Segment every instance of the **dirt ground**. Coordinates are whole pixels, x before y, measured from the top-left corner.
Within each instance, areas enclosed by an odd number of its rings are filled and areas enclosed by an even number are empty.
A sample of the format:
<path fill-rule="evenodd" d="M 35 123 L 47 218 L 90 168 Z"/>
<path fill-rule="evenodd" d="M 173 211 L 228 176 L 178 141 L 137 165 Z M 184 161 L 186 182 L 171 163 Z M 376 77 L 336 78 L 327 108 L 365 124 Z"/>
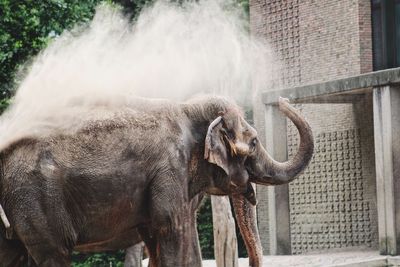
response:
<path fill-rule="evenodd" d="M 356 252 L 344 252 L 324 254 L 303 255 L 289 256 L 264 256 L 263 267 L 269 267 L 337 267 L 369 267 L 400 266 L 400 256 L 396 257 L 381 256 L 377 251 L 361 251 Z M 215 260 L 203 260 L 203 267 L 216 267 Z M 239 258 L 239 267 L 248 267 L 248 258 Z M 147 261 L 145 261 L 143 266 L 147 266 Z"/>

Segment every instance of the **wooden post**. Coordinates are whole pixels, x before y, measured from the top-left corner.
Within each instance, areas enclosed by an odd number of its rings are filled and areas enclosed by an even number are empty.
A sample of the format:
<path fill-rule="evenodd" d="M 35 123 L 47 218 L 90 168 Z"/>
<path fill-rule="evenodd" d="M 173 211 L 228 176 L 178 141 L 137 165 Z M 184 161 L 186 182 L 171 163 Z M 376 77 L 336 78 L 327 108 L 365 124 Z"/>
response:
<path fill-rule="evenodd" d="M 238 254 L 237 241 L 235 227 L 235 223 L 234 219 L 232 215 L 230 202 L 228 196 L 211 196 L 213 220 L 214 244 L 214 248 L 216 263 L 217 267 L 238 267 Z"/>
<path fill-rule="evenodd" d="M 142 242 L 126 249 L 125 254 L 126 252 L 125 256 L 124 267 L 142 267 L 142 258 L 144 246 L 144 243 Z"/>

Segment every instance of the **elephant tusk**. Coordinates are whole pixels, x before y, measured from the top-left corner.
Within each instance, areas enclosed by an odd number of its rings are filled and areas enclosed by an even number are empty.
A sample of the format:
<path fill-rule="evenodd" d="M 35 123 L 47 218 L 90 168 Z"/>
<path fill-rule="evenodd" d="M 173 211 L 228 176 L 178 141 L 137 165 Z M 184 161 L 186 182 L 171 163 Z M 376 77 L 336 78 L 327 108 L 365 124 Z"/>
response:
<path fill-rule="evenodd" d="M 232 180 L 230 183 L 234 188 L 238 188 L 240 186 L 236 185 Z"/>
<path fill-rule="evenodd" d="M 8 239 L 12 239 L 13 235 L 13 229 L 12 229 L 9 221 L 1 204 L 0 205 L 0 217 L 5 227 L 6 231 L 6 238 Z"/>
<path fill-rule="evenodd" d="M 211 133 L 216 126 L 222 121 L 222 117 L 220 116 L 219 116 L 210 124 L 208 128 L 206 137 L 205 142 L 205 148 L 204 159 L 208 159 L 210 155 L 210 150 L 212 146 L 211 141 Z"/>
<path fill-rule="evenodd" d="M 3 223 L 6 229 L 9 229 L 11 226 L 8 219 L 2 206 L 1 205 L 0 203 L 0 216 Z"/>

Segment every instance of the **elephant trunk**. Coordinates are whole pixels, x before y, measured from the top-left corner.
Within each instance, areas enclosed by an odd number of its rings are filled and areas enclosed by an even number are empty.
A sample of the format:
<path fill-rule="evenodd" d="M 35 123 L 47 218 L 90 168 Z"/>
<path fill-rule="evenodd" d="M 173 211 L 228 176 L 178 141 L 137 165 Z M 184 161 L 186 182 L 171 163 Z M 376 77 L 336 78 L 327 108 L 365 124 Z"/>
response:
<path fill-rule="evenodd" d="M 276 162 L 260 144 L 258 152 L 251 161 L 252 166 L 251 166 L 250 171 L 252 174 L 252 181 L 258 184 L 275 185 L 284 184 L 288 183 L 298 176 L 307 166 L 312 158 L 314 147 L 314 142 L 312 132 L 310 126 L 303 116 L 296 109 L 290 105 L 288 100 L 280 97 L 279 102 L 279 108 L 294 124 L 299 131 L 300 139 L 300 145 L 297 154 L 291 159 L 285 162 Z"/>
<path fill-rule="evenodd" d="M 252 204 L 242 195 L 233 195 L 231 198 L 237 222 L 242 236 L 245 243 L 249 258 L 249 267 L 262 267 L 263 253 L 261 243 L 258 231 L 256 213 L 256 207 Z M 250 183 L 249 186 L 253 186 Z"/>

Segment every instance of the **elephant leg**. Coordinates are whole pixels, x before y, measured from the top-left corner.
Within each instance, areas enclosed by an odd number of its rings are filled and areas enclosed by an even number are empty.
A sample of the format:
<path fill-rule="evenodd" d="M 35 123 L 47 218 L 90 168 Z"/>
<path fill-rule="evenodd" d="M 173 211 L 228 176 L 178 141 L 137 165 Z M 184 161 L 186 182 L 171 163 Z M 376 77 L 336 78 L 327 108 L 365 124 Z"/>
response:
<path fill-rule="evenodd" d="M 14 258 L 9 258 L 5 260 L 7 261 L 0 261 L 1 265 L 0 266 L 9 267 L 21 267 L 26 266 L 26 261 L 24 257 L 25 256 L 18 256 Z M 30 265 L 27 266 L 30 267 Z"/>
<path fill-rule="evenodd" d="M 37 267 L 36 263 L 34 261 L 31 256 L 27 256 L 28 258 L 27 262 L 28 260 L 27 267 Z"/>
<path fill-rule="evenodd" d="M 144 226 L 140 226 L 138 229 L 139 233 L 145 244 L 146 250 L 149 256 L 149 262 L 148 267 L 157 267 L 159 264 L 159 260 L 157 252 L 157 241 L 154 235 L 151 235 L 149 230 L 148 228 Z"/>
<path fill-rule="evenodd" d="M 146 248 L 149 255 L 149 258 L 148 267 L 156 267 L 160 265 L 160 261 L 159 256 L 157 252 L 157 240 L 154 238 L 150 238 L 146 244 Z"/>
<path fill-rule="evenodd" d="M 63 250 L 63 249 L 55 246 L 49 245 L 50 241 L 41 240 L 37 240 L 36 243 L 26 242 L 26 247 L 34 262 L 31 266 L 46 267 L 69 267 L 71 263 L 70 258 L 70 254 L 67 250 Z"/>
<path fill-rule="evenodd" d="M 28 262 L 28 267 L 30 267 L 28 260 L 28 257 L 27 252 L 23 246 L 19 241 L 13 240 L 7 240 L 0 237 L 0 266 L 5 267 L 19 267 L 26 266 Z"/>
<path fill-rule="evenodd" d="M 192 209 L 189 200 L 185 199 L 185 194 L 181 183 L 175 182 L 180 179 L 154 179 L 151 189 L 151 210 L 152 232 L 157 241 L 156 251 L 158 262 L 158 267 L 173 267 L 177 266 L 188 267 L 194 267 L 201 266 L 201 258 L 199 245 L 197 237 L 195 210 Z"/>
<path fill-rule="evenodd" d="M 158 240 L 157 245 L 159 248 L 159 256 L 160 262 L 159 266 L 166 267 L 175 266 L 194 267 L 198 267 L 202 266 L 200 250 L 199 244 L 197 236 L 197 232 L 195 224 L 188 222 L 187 224 L 180 227 L 182 229 L 173 229 L 167 233 L 163 232 L 158 234 Z"/>
<path fill-rule="evenodd" d="M 71 263 L 68 261 L 64 259 L 60 259 L 52 257 L 53 258 L 47 259 L 39 264 L 37 265 L 40 267 L 69 267 Z"/>
<path fill-rule="evenodd" d="M 146 251 L 148 252 L 149 258 L 148 267 L 157 267 L 160 263 L 159 256 L 157 253 L 157 242 L 155 238 L 151 238 L 146 244 Z"/>
<path fill-rule="evenodd" d="M 26 217 L 26 218 L 22 216 L 15 218 L 16 232 L 33 260 L 34 264 L 39 267 L 69 267 L 71 263 L 70 256 L 72 251 L 64 246 L 57 237 L 53 236 L 54 229 L 46 226 L 46 222 L 41 222 L 37 219 L 30 219 L 30 216 Z"/>

